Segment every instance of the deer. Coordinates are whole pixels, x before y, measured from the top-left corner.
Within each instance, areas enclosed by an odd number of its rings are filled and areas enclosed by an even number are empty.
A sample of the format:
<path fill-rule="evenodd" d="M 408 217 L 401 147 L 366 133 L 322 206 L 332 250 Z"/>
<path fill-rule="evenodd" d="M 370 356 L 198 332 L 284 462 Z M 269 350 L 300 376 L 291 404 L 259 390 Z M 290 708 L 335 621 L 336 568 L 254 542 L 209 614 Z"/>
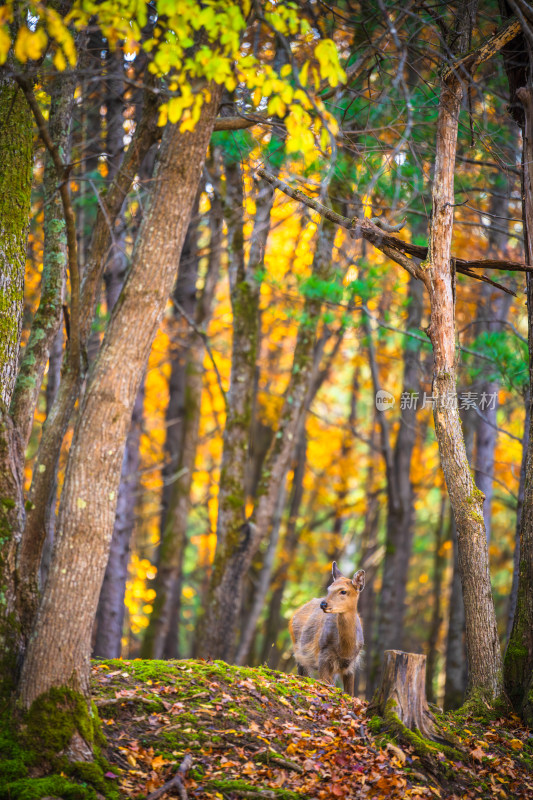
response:
<path fill-rule="evenodd" d="M 318 672 L 319 679 L 333 686 L 336 674 L 342 675 L 344 691 L 352 697 L 354 692 L 354 676 L 360 660 L 364 643 L 362 625 L 357 610 L 359 596 L 365 585 L 365 573 L 362 569 L 357 571 L 351 579 L 343 576 L 335 561 L 332 565 L 333 581 L 327 590 L 327 598 L 314 598 L 298 609 L 289 621 L 289 629 L 293 645 L 298 675 L 309 676 L 311 671 Z"/>

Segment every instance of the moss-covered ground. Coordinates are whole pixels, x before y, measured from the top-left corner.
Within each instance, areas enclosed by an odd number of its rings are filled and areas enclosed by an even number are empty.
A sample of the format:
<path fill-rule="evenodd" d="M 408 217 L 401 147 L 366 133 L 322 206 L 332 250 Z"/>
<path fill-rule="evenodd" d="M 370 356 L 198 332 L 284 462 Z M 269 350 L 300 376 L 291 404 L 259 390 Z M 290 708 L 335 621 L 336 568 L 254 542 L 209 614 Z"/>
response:
<path fill-rule="evenodd" d="M 105 739 L 95 765 L 42 762 L 36 753 L 13 739 L 6 725 L 0 733 L 0 800 L 37 800 L 44 797 L 80 800 L 147 798 L 175 776 L 187 753 L 193 758 L 183 783 L 189 800 L 236 800 L 241 797 L 268 800 L 328 800 L 335 798 L 384 798 L 434 797 L 462 800 L 469 798 L 533 798 L 533 738 L 514 716 L 498 716 L 487 708 L 474 707 L 464 712 L 439 717 L 439 728 L 458 739 L 465 757 L 456 761 L 435 747 L 429 760 L 407 741 L 395 739 L 381 718 L 368 716 L 365 704 L 319 682 L 263 669 L 236 668 L 217 661 L 100 661 L 93 665 L 93 692 Z M 179 797 L 177 785 L 162 797 Z"/>

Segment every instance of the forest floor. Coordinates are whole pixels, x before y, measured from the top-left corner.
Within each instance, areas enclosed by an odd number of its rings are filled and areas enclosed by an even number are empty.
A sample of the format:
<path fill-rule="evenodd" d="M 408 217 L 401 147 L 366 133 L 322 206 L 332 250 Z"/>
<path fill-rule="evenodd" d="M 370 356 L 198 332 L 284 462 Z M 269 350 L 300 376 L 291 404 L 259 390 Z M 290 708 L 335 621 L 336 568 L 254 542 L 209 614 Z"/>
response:
<path fill-rule="evenodd" d="M 119 661 L 97 663 L 93 669 L 94 691 L 108 744 L 106 755 L 123 798 L 147 797 L 175 776 L 187 753 L 193 758 L 183 784 L 189 798 L 232 800 L 239 798 L 275 800 L 358 798 L 521 798 L 533 798 L 533 738 L 516 717 L 494 719 L 464 715 L 445 715 L 440 724 L 458 737 L 465 753 L 462 761 L 450 761 L 441 753 L 422 761 L 406 743 L 396 743 L 380 731 L 380 721 L 367 715 L 367 704 L 319 682 L 265 669 L 236 668 L 221 662 L 176 661 L 172 662 Z"/>
<path fill-rule="evenodd" d="M 88 767 L 43 778 L 34 769 L 8 777 L 8 756 L 0 750 L 0 800 L 104 800 L 135 800 L 179 797 L 191 800 L 330 800 L 358 798 L 436 798 L 461 800 L 469 798 L 507 798 L 533 800 L 533 736 L 515 716 L 495 718 L 488 713 L 476 716 L 458 712 L 439 717 L 440 727 L 459 738 L 462 756 L 451 760 L 436 748 L 428 757 L 416 753 L 404 742 L 397 742 L 383 730 L 379 718 L 369 716 L 367 704 L 319 682 L 261 668 L 237 668 L 221 662 L 119 660 L 96 662 L 93 666 L 93 691 L 107 745 L 103 747 L 105 778 L 96 764 L 93 777 Z"/>

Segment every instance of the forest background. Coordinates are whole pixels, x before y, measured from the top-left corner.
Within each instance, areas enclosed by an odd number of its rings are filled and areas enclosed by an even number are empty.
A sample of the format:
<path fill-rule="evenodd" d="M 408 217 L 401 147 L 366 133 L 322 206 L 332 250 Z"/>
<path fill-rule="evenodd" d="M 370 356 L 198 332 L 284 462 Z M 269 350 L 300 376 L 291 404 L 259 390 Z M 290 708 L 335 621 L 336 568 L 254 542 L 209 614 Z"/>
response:
<path fill-rule="evenodd" d="M 340 3 L 334 7 L 318 1 L 294 4 L 205 3 L 136 4 L 136 11 L 111 3 L 8 5 L 0 7 L 0 45 L 3 49 L 1 121 L 32 171 L 4 159 L 2 213 L 31 199 L 24 280 L 16 325 L 3 336 L 11 366 L 3 387 L 24 447 L 25 531 L 38 531 L 20 558 L 45 587 L 67 501 L 79 516 L 96 503 L 80 543 L 79 574 L 92 562 L 93 533 L 115 519 L 109 554 L 95 545 L 98 563 L 107 562 L 95 620 L 86 612 L 94 657 L 219 657 L 239 663 L 293 669 L 287 620 L 297 606 L 325 591 L 333 559 L 348 573 L 366 569 L 366 588 L 359 602 L 367 647 L 357 691 L 371 696 L 385 648 L 428 653 L 428 696 L 450 708 L 461 704 L 467 685 L 464 614 L 455 529 L 433 424 L 433 350 L 426 332 L 432 311 L 421 281 L 393 261 L 388 234 L 403 239 L 420 266 L 428 242 L 443 69 L 459 55 L 490 38 L 515 10 L 526 36 L 517 24 L 503 50 L 471 72 L 458 70 L 461 93 L 453 213 L 453 269 L 468 261 L 455 283 L 457 341 L 457 397 L 468 458 L 484 501 L 483 510 L 498 631 L 503 649 L 510 634 L 518 592 L 520 516 L 524 497 L 529 421 L 528 325 L 525 289 L 522 169 L 524 117 L 508 74 L 526 70 L 529 17 L 518 4 L 452 4 Z M 159 139 L 170 128 L 195 140 L 199 184 L 181 181 L 190 208 L 180 216 L 184 242 L 179 261 L 172 262 L 173 229 L 146 236 L 151 201 L 172 219 L 173 168 Z M 103 424 L 97 450 L 84 452 L 83 465 L 93 496 L 61 493 L 79 433 L 107 415 L 106 397 L 111 390 L 118 405 L 134 385 L 133 363 L 140 381 L 126 431 Z M 112 379 L 85 418 L 91 384 L 107 362 L 114 319 L 125 345 L 142 325 L 154 327 L 154 340 L 125 363 L 115 354 Z M 147 322 L 152 295 L 165 293 L 155 276 L 160 256 L 176 280 L 161 317 Z M 145 264 L 145 283 L 126 322 L 119 322 L 129 294 L 122 286 L 136 263 Z M 101 460 L 106 451 L 121 455 L 126 441 L 117 493 Z M 211 105 L 218 111 L 203 167 L 202 116 Z M 471 14 L 467 47 L 455 49 L 462 19 Z M 323 219 L 310 197 L 333 210 L 344 223 Z M 87 568 L 87 581 L 97 593 L 104 572 Z M 213 51 L 225 34 L 233 64 Z M 35 610 L 35 584 L 22 606 Z M 395 403 L 381 405 L 379 390 L 389 392 Z M 371 230 L 363 237 L 351 218 Z"/>

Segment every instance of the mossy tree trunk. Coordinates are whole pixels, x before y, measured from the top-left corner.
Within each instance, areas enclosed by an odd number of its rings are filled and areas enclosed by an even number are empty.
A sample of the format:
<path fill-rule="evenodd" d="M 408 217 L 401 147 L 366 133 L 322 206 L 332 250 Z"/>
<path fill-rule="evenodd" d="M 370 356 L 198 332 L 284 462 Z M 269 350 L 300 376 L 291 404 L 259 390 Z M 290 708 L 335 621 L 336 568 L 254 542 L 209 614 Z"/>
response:
<path fill-rule="evenodd" d="M 11 412 L 24 446 L 28 443 L 44 374 L 55 338 L 61 325 L 66 279 L 67 257 L 67 238 L 65 214 L 62 201 L 58 191 L 59 177 L 50 153 L 45 149 L 43 186 L 44 192 L 44 236 L 43 265 L 39 305 L 32 322 L 28 343 L 24 349 L 11 406 Z M 68 163 L 70 154 L 70 135 L 76 78 L 73 74 L 69 73 L 56 79 L 52 85 L 48 126 L 50 137 L 64 163 Z M 40 571 L 36 562 L 36 569 L 27 570 L 24 556 L 30 543 L 25 530 L 19 562 L 19 591 L 29 627 L 39 600 Z"/>
<path fill-rule="evenodd" d="M 502 661 L 491 587 L 487 544 L 483 516 L 483 496 L 476 487 L 469 467 L 457 404 L 453 399 L 456 395 L 455 280 L 455 273 L 451 258 L 451 241 L 453 229 L 454 179 L 458 124 L 463 89 L 460 75 L 452 72 L 442 83 L 437 126 L 436 156 L 432 198 L 432 221 L 427 262 L 423 265 L 425 281 L 431 303 L 431 321 L 427 332 L 433 346 L 434 356 L 433 389 L 435 427 L 441 462 L 457 527 L 459 564 L 464 597 L 469 678 L 469 691 L 481 690 L 490 701 L 502 693 Z M 475 2 L 466 2 L 460 11 L 455 34 L 454 49 L 456 55 L 467 52 L 477 6 Z"/>
<path fill-rule="evenodd" d="M 132 410 L 151 346 L 170 294 L 213 126 L 220 95 L 217 86 L 211 86 L 211 102 L 203 104 L 199 120 L 193 132 L 180 133 L 179 125 L 167 125 L 164 132 L 150 205 L 140 229 L 129 274 L 113 313 L 98 356 L 92 366 L 71 445 L 57 523 L 58 536 L 48 579 L 23 668 L 20 684 L 20 696 L 23 707 L 30 708 L 36 699 L 57 687 L 69 687 L 88 700 L 91 633 L 106 565 L 113 527 L 125 440 Z"/>
<path fill-rule="evenodd" d="M 10 688 L 23 647 L 24 638 L 19 622 L 19 611 L 16 601 L 16 555 L 22 533 L 24 520 L 23 489 L 24 448 L 22 439 L 8 411 L 13 395 L 18 368 L 20 336 L 22 320 L 27 231 L 29 222 L 33 153 L 33 125 L 31 115 L 23 94 L 15 83 L 0 73 L 0 359 L 0 692 Z"/>
<path fill-rule="evenodd" d="M 518 580 L 514 620 L 505 656 L 504 676 L 506 691 L 514 707 L 521 712 L 527 724 L 533 725 L 533 689 L 532 685 L 533 665 L 533 431 L 532 416 L 530 412 L 529 437 L 525 471 L 524 497 L 521 517 Z M 524 214 L 526 241 L 526 261 L 531 264 L 533 249 L 533 142 L 533 87 L 531 83 L 526 87 L 519 88 L 517 95 L 523 107 L 525 120 L 524 135 Z M 533 280 L 528 272 L 527 279 L 527 294 L 529 333 L 530 402 L 533 394 Z"/>
<path fill-rule="evenodd" d="M 261 186 L 256 201 L 256 211 L 249 255 L 247 264 L 244 249 L 244 205 L 242 172 L 239 164 L 232 160 L 225 163 L 226 187 L 224 214 L 228 228 L 229 279 L 233 319 L 231 375 L 227 403 L 218 499 L 217 538 L 215 557 L 209 588 L 208 606 L 200 623 L 200 648 L 207 655 L 231 660 L 235 647 L 235 625 L 241 602 L 241 596 L 236 586 L 231 591 L 225 580 L 228 565 L 241 546 L 242 539 L 248 542 L 249 526 L 246 520 L 246 494 L 252 414 L 255 386 L 256 365 L 260 331 L 259 324 L 260 280 L 259 274 L 269 231 L 274 192 L 270 187 Z"/>
<path fill-rule="evenodd" d="M 29 493 L 29 506 L 19 558 L 19 570 L 30 586 L 37 586 L 42 554 L 47 532 L 47 517 L 51 498 L 54 494 L 58 459 L 63 439 L 80 390 L 81 380 L 79 366 L 67 359 L 62 372 L 60 386 L 43 427 Z M 95 305 L 100 288 L 111 240 L 111 227 L 118 215 L 146 153 L 159 135 L 157 124 L 157 101 L 147 88 L 142 116 L 136 128 L 134 136 L 118 172 L 102 202 L 103 208 L 99 206 L 89 248 L 89 256 L 81 288 L 79 331 L 81 351 L 85 353 L 91 330 Z M 36 607 L 33 603 L 29 612 L 34 614 Z"/>
<path fill-rule="evenodd" d="M 12 401 L 12 416 L 26 446 L 30 435 L 35 411 L 45 369 L 53 342 L 62 321 L 62 309 L 67 261 L 67 245 L 66 224 L 62 202 L 58 190 L 58 178 L 57 171 L 49 152 L 45 149 L 43 186 L 44 194 L 44 239 L 43 262 L 39 306 L 32 321 L 30 336 L 23 355 Z M 54 80 L 50 93 L 50 109 L 48 125 L 50 136 L 64 163 L 68 163 L 70 155 L 70 132 L 76 79 L 73 73 L 68 73 Z"/>

